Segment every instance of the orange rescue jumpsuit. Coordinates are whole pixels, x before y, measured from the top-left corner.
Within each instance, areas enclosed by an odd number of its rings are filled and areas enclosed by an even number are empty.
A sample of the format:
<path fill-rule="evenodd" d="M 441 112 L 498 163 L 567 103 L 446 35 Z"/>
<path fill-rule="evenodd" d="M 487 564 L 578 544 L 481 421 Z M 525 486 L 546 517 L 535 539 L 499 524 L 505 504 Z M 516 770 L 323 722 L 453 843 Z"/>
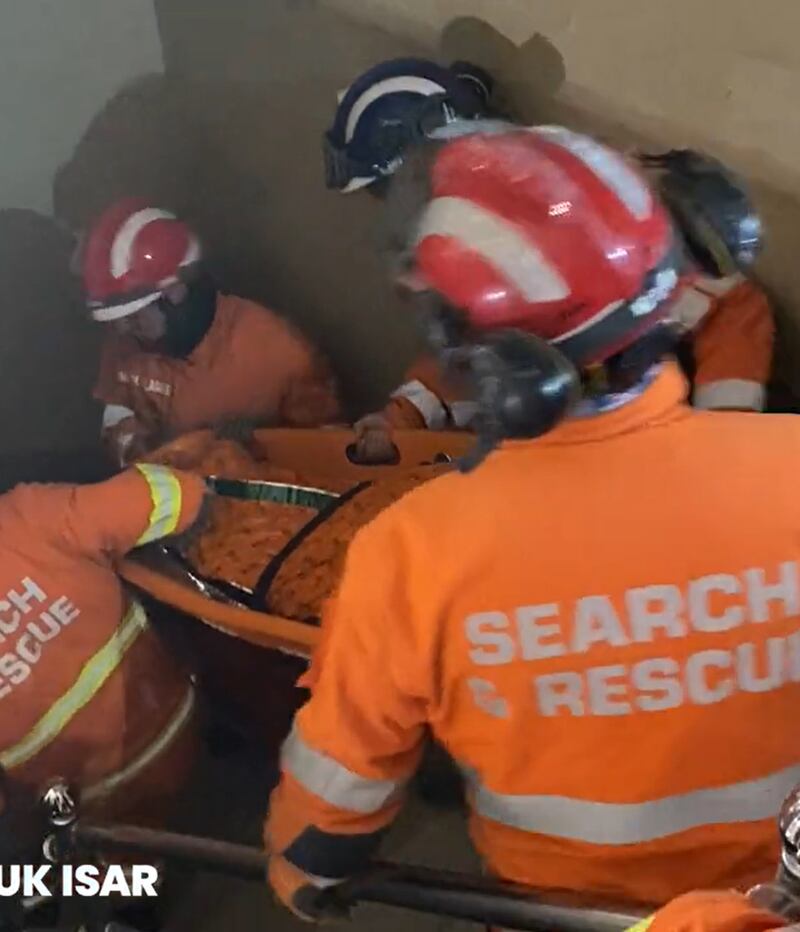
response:
<path fill-rule="evenodd" d="M 267 426 L 278 425 L 305 427 L 317 426 L 335 421 L 338 411 L 334 382 L 327 368 L 305 340 L 287 322 L 254 302 L 228 295 L 219 295 L 214 320 L 208 333 L 187 359 L 176 359 L 154 352 L 141 351 L 135 341 L 110 336 L 104 351 L 95 397 L 107 404 L 103 429 L 124 435 L 134 429 L 134 420 L 155 433 L 157 442 L 196 429 L 215 426 L 230 420 L 249 419 Z"/>
<path fill-rule="evenodd" d="M 85 802 L 101 806 L 118 790 L 130 805 L 145 783 L 157 798 L 172 792 L 165 770 L 175 773 L 175 749 L 190 730 L 195 695 L 188 676 L 163 648 L 139 603 L 129 596 L 115 572 L 113 563 L 134 547 L 186 529 L 197 517 L 205 489 L 199 478 L 159 466 L 139 466 L 97 485 L 21 485 L 0 498 L 0 765 L 15 780 L 34 787 L 58 775 L 78 783 Z"/>
<path fill-rule="evenodd" d="M 411 492 L 359 532 L 351 545 L 338 593 L 324 617 L 325 639 L 312 667 L 312 694 L 283 750 L 283 779 L 273 796 L 266 834 L 275 888 L 287 900 L 309 877 L 338 879 L 359 868 L 401 806 L 404 786 L 415 772 L 428 727 L 464 771 L 468 788 L 472 836 L 491 873 L 514 881 L 658 904 L 695 887 L 749 884 L 771 876 L 779 853 L 774 819 L 787 792 L 800 780 L 800 559 L 800 418 L 699 412 L 684 404 L 687 386 L 676 365 L 668 362 L 644 394 L 620 408 L 594 417 L 570 419 L 536 441 L 507 442 L 472 474 L 451 473 Z"/>
<path fill-rule="evenodd" d="M 704 278 L 684 290 L 674 307 L 673 313 L 693 335 L 692 342 L 695 369 L 693 406 L 704 409 L 730 409 L 762 411 L 765 403 L 765 387 L 770 374 L 774 341 L 774 322 L 768 299 L 759 286 L 739 276 L 718 281 Z M 394 392 L 383 412 L 393 428 L 446 430 L 471 428 L 477 407 L 445 379 L 432 357 L 421 357 L 410 369 L 403 384 Z"/>

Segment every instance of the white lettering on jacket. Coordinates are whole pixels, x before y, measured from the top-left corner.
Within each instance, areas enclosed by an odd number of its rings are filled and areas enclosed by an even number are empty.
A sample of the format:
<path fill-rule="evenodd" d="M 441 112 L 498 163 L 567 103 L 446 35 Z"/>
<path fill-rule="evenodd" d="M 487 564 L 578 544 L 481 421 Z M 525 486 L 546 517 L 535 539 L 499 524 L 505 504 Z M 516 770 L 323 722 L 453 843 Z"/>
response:
<path fill-rule="evenodd" d="M 762 694 L 800 683 L 800 570 L 796 561 L 787 561 L 769 568 L 749 568 L 738 574 L 721 572 L 691 580 L 683 585 L 657 584 L 633 588 L 614 597 L 598 594 L 580 597 L 570 604 L 547 602 L 519 607 L 509 611 L 486 611 L 468 616 L 464 624 L 470 662 L 478 667 L 527 664 L 532 673 L 532 700 L 540 716 L 596 716 L 609 717 L 662 712 L 684 705 L 709 706 L 723 702 L 740 693 Z M 470 680 L 475 705 L 487 714 L 498 714 L 498 705 L 489 699 L 481 678 Z M 797 618 L 797 630 L 775 632 L 774 623 Z M 642 657 L 642 645 L 659 644 L 659 656 Z M 702 634 L 693 652 L 681 647 L 685 638 Z M 517 697 L 509 690 L 502 703 L 517 702 Z M 725 642 L 714 644 L 716 636 L 727 634 Z M 495 688 L 506 692 L 502 677 Z M 732 630 L 740 640 L 731 643 Z"/>
<path fill-rule="evenodd" d="M 141 389 L 152 394 L 158 394 L 168 398 L 172 395 L 172 386 L 168 383 L 152 378 L 143 378 L 137 373 L 130 373 L 123 370 L 117 370 L 117 380 L 122 384 L 129 384 Z"/>
<path fill-rule="evenodd" d="M 29 679 L 34 669 L 41 659 L 48 643 L 54 639 L 80 615 L 80 611 L 66 595 L 52 600 L 43 589 L 32 578 L 26 577 L 0 600 L 0 645 L 4 645 L 6 651 L 0 655 L 0 699 L 7 697 L 15 688 Z"/>

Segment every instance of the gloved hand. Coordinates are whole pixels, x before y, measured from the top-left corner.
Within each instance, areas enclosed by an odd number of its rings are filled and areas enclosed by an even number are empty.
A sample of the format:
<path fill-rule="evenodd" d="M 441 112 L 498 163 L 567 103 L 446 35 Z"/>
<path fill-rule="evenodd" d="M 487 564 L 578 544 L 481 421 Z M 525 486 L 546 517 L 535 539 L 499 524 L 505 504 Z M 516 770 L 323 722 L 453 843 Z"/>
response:
<path fill-rule="evenodd" d="M 321 923 L 327 924 L 349 918 L 349 908 L 341 902 L 337 900 L 333 892 L 338 882 L 332 882 L 308 876 L 280 855 L 272 855 L 269 860 L 268 876 L 275 895 L 294 915 L 306 922 Z"/>
<path fill-rule="evenodd" d="M 397 460 L 399 453 L 392 439 L 393 429 L 388 419 L 382 413 L 373 413 L 363 417 L 353 426 L 356 435 L 355 450 L 355 458 L 357 462 L 367 464 L 391 464 Z"/>

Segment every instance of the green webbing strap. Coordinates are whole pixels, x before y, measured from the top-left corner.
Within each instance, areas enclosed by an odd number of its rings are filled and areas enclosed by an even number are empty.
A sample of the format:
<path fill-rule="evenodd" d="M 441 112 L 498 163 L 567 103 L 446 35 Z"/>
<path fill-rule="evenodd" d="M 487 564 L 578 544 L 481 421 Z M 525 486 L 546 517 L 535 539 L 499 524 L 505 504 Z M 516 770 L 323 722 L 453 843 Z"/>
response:
<path fill-rule="evenodd" d="M 337 493 L 295 485 L 257 480 L 247 480 L 229 479 L 211 476 L 206 478 L 206 485 L 215 495 L 247 501 L 270 502 L 279 504 L 311 508 L 318 511 L 322 510 L 340 497 Z"/>

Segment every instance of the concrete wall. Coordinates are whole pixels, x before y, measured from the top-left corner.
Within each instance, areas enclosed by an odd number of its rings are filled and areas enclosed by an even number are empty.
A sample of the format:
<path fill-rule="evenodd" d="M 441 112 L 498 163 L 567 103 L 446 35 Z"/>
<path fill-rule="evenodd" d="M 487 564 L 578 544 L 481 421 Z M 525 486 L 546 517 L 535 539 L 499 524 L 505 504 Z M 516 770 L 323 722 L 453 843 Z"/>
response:
<path fill-rule="evenodd" d="M 50 211 L 52 180 L 57 167 L 68 158 L 97 110 L 128 81 L 144 73 L 162 69 L 161 47 L 152 2 L 145 0 L 25 0 L 3 3 L 0 14 L 0 207 L 28 207 L 46 212 Z"/>

